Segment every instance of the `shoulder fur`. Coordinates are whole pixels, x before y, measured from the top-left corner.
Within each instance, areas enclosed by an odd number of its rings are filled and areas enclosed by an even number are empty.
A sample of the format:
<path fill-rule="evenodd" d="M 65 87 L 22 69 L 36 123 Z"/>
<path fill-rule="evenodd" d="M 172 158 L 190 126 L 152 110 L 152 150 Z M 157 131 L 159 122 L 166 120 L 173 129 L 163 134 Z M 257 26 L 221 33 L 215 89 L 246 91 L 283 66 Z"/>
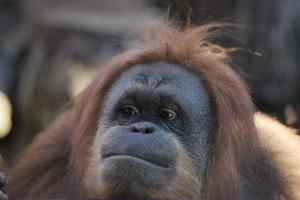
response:
<path fill-rule="evenodd" d="M 282 173 L 287 182 L 287 186 L 292 194 L 293 200 L 300 200 L 300 136 L 297 135 L 297 130 L 288 127 L 282 124 L 273 118 L 261 113 L 255 113 L 255 121 L 257 128 L 259 137 L 262 143 L 272 155 L 274 155 L 275 160 L 278 164 L 279 169 Z"/>

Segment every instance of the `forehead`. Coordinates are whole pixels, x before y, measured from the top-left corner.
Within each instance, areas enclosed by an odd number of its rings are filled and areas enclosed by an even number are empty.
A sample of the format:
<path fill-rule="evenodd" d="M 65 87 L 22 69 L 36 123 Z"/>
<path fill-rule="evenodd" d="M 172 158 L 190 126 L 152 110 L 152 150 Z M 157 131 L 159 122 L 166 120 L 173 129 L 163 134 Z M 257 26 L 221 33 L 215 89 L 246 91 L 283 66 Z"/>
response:
<path fill-rule="evenodd" d="M 181 87 L 187 84 L 193 84 L 193 85 L 198 83 L 199 79 L 196 74 L 178 65 L 160 61 L 161 62 L 145 63 L 136 65 L 132 67 L 124 73 L 122 75 L 120 78 L 121 81 L 137 79 L 146 82 L 151 84 L 151 80 L 154 81 L 165 81 L 167 82 L 169 80 L 173 82 L 180 83 Z"/>
<path fill-rule="evenodd" d="M 110 103 L 121 97 L 123 94 L 131 90 L 140 91 L 145 92 L 145 95 L 150 93 L 154 95 L 157 93 L 162 94 L 169 95 L 182 102 L 186 104 L 200 104 L 207 103 L 208 99 L 207 92 L 201 80 L 197 74 L 181 66 L 161 61 L 157 62 L 147 63 L 135 65 L 123 72 L 111 87 L 106 98 Z"/>

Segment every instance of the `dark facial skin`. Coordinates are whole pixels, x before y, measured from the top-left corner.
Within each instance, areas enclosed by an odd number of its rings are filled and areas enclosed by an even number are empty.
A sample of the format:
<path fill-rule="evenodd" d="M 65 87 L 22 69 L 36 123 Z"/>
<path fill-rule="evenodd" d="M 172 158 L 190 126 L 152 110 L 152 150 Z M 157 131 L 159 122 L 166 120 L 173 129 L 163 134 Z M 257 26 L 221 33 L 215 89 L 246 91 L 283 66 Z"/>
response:
<path fill-rule="evenodd" d="M 105 98 L 97 132 L 92 150 L 90 167 L 88 175 L 93 176 L 93 182 L 87 181 L 88 185 L 93 185 L 95 197 L 102 192 L 96 192 L 97 188 L 103 188 L 107 191 L 112 191 L 113 197 L 155 197 L 154 193 L 165 193 L 174 187 L 176 180 L 182 177 L 194 184 L 188 187 L 197 187 L 194 189 L 200 191 L 205 173 L 210 160 L 209 152 L 213 124 L 208 94 L 203 84 L 196 74 L 186 69 L 176 65 L 164 62 L 154 62 L 156 63 L 141 64 L 132 67 L 121 75 L 116 82 L 112 85 Z M 183 173 L 181 169 L 190 170 L 191 179 Z"/>

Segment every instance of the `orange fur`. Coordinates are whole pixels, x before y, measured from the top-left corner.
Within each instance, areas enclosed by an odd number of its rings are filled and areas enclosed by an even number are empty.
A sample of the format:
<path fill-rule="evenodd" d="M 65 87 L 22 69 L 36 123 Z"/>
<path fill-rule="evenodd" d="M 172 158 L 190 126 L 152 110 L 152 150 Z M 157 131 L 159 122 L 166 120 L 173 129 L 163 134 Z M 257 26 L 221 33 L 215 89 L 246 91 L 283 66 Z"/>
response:
<path fill-rule="evenodd" d="M 265 148 L 273 154 L 273 157 L 277 163 L 280 170 L 284 177 L 286 178 L 290 194 L 293 200 L 300 200 L 300 138 L 297 134 L 297 130 L 285 126 L 278 121 L 264 114 L 260 113 L 256 113 L 255 118 L 256 125 L 258 130 L 258 134 L 261 141 Z"/>

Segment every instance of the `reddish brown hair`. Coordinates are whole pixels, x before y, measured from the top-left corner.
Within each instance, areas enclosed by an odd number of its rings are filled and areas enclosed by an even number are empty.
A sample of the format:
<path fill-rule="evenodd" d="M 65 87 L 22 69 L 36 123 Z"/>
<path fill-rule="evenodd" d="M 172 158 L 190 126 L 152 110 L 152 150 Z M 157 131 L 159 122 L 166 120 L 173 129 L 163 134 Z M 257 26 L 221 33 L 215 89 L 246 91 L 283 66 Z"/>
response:
<path fill-rule="evenodd" d="M 123 53 L 112 59 L 107 65 L 103 66 L 99 75 L 88 87 L 74 102 L 74 114 L 72 120 L 75 125 L 71 143 L 72 148 L 71 155 L 71 166 L 76 166 L 75 171 L 77 178 L 81 179 L 87 166 L 87 158 L 89 154 L 89 148 L 94 136 L 95 131 L 101 112 L 101 104 L 106 92 L 110 86 L 118 77 L 123 72 L 130 67 L 137 64 L 158 61 L 164 61 L 177 64 L 189 69 L 198 74 L 208 89 L 212 103 L 214 114 L 216 127 L 215 132 L 214 148 L 212 165 L 207 174 L 203 197 L 206 199 L 239 199 L 240 187 L 240 161 L 241 153 L 247 153 L 250 160 L 252 155 L 256 154 L 254 151 L 258 142 L 253 119 L 254 109 L 251 99 L 243 82 L 229 66 L 230 61 L 227 50 L 211 43 L 211 39 L 219 35 L 219 30 L 223 28 L 223 25 L 217 24 L 211 24 L 198 27 L 176 28 L 167 23 L 164 23 L 153 27 L 147 31 L 144 37 L 132 47 Z"/>

